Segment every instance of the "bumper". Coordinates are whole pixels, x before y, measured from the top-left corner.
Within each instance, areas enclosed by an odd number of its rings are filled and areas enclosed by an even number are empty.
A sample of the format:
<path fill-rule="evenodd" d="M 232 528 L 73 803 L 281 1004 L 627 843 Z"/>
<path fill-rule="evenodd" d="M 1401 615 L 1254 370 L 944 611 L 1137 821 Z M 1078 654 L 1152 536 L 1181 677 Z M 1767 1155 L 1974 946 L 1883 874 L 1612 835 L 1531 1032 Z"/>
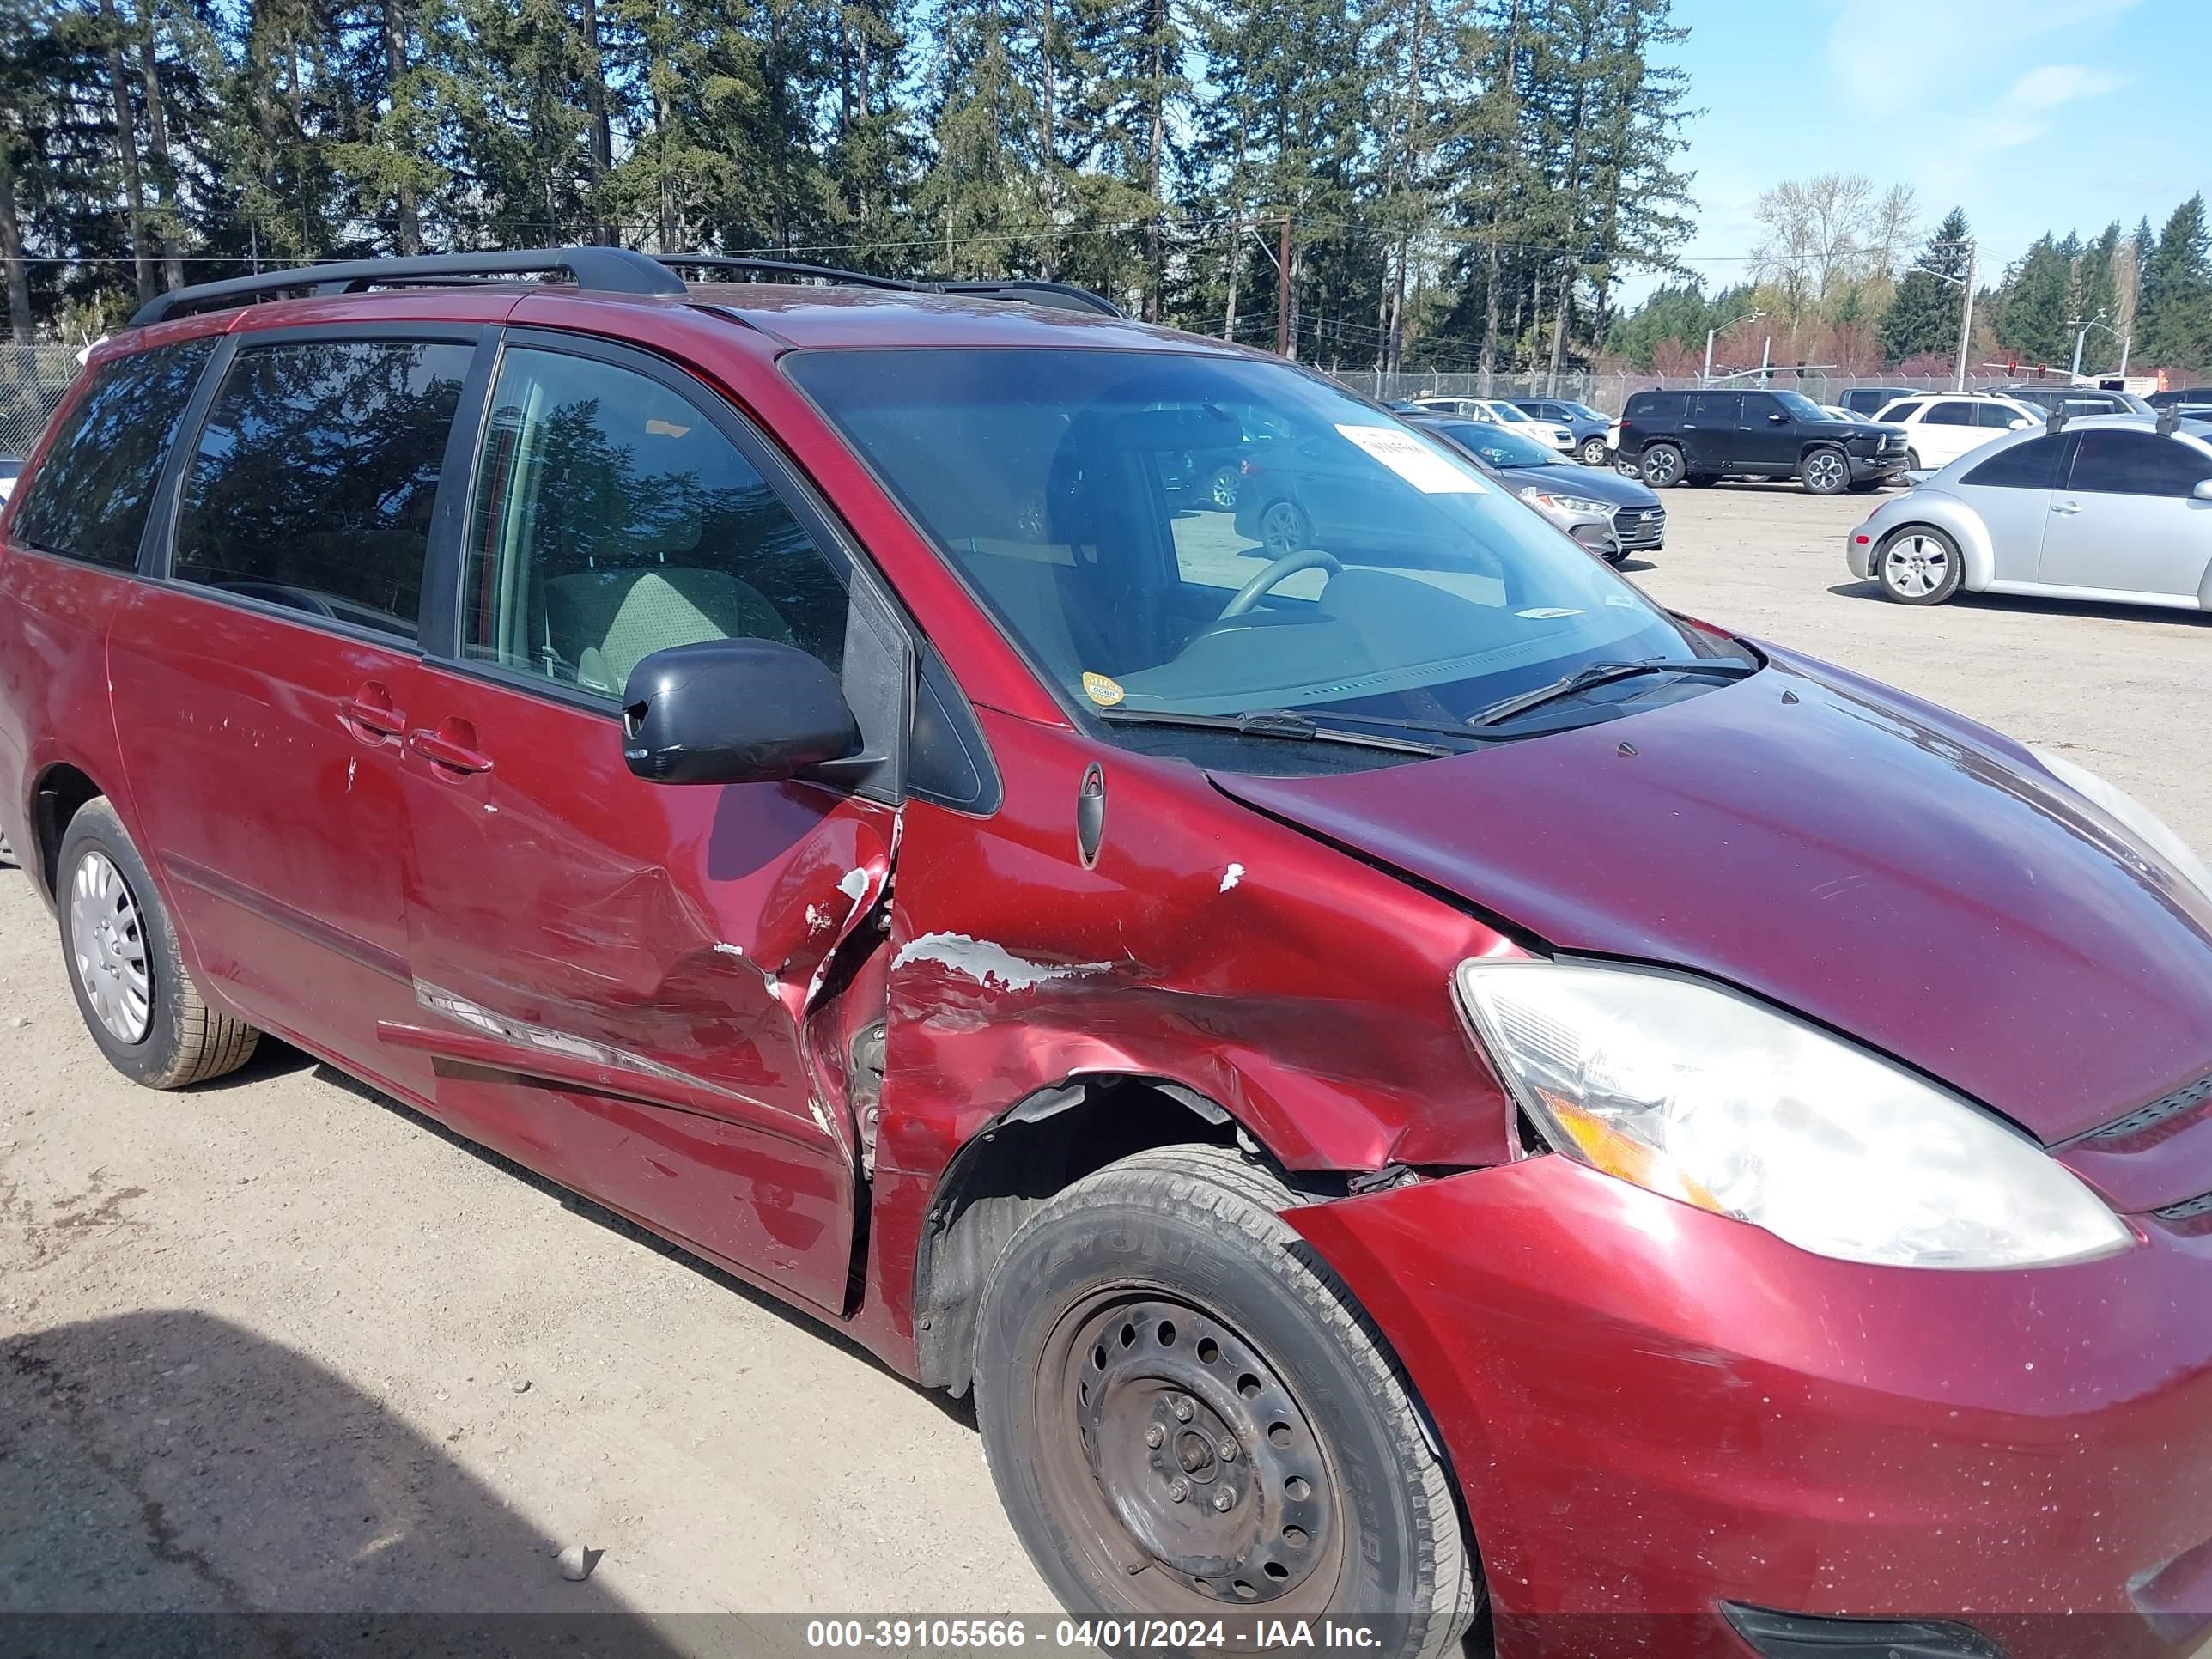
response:
<path fill-rule="evenodd" d="M 1615 513 L 1612 521 L 1615 540 L 1623 551 L 1654 551 L 1663 548 L 1667 514 L 1664 507 L 1648 508 L 1624 508 Z"/>
<path fill-rule="evenodd" d="M 1901 476 L 1905 470 L 1907 457 L 1905 453 L 1847 456 L 1850 479 L 1856 483 L 1875 479 L 1887 479 Z"/>
<path fill-rule="evenodd" d="M 1995 1636 L 2011 1659 L 2091 1651 L 2120 1659 L 2183 1654 L 2212 1632 L 2212 1239 L 2183 1237 L 2152 1222 L 2138 1247 L 2104 1261 L 2009 1273 L 1864 1267 L 1810 1256 L 1754 1228 L 1644 1193 L 1554 1156 L 1288 1213 L 1377 1318 L 1433 1414 L 1459 1480 L 1497 1607 L 1500 1659 L 1613 1650 L 1634 1630 L 1634 1650 L 1652 1655 L 1747 1655 L 1720 1611 L 1723 1601 L 1812 1615 L 1952 1619 Z"/>

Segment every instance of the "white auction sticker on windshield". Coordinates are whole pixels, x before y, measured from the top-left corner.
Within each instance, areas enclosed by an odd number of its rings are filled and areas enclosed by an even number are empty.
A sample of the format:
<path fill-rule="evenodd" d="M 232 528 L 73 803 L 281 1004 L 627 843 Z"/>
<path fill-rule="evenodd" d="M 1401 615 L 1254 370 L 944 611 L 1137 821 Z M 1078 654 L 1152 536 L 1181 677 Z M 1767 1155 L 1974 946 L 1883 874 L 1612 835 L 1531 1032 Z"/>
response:
<path fill-rule="evenodd" d="M 1338 423 L 1335 430 L 1419 489 L 1426 494 L 1487 494 L 1484 485 L 1469 471 L 1455 466 L 1407 431 L 1393 428 Z"/>

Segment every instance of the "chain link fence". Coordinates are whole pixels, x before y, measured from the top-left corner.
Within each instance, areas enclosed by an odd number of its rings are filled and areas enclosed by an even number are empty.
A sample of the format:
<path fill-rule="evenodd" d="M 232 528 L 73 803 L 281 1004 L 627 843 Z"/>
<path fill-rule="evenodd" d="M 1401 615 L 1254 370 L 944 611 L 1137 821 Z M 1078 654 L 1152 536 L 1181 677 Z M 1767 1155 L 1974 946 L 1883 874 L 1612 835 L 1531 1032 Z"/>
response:
<path fill-rule="evenodd" d="M 1352 389 L 1382 403 L 1431 396 L 1518 399 L 1539 398 L 1581 402 L 1607 415 L 1618 415 L 1629 395 L 1640 390 L 1697 387 L 1698 377 L 1565 371 L 1549 390 L 1545 374 L 1494 374 L 1487 379 L 1478 373 L 1416 374 L 1341 370 L 1334 377 Z M 1833 404 L 1851 386 L 1871 386 L 1921 392 L 1953 391 L 1950 376 L 1857 375 L 1777 373 L 1769 383 L 1775 389 L 1796 389 L 1819 404 Z M 2005 383 L 2002 375 L 1969 375 L 1967 390 L 1986 390 Z M 1745 376 L 1721 383 L 1739 389 L 1757 385 L 1756 377 Z"/>
<path fill-rule="evenodd" d="M 26 457 L 79 370 L 76 348 L 59 343 L 22 346 L 0 343 L 0 456 Z"/>

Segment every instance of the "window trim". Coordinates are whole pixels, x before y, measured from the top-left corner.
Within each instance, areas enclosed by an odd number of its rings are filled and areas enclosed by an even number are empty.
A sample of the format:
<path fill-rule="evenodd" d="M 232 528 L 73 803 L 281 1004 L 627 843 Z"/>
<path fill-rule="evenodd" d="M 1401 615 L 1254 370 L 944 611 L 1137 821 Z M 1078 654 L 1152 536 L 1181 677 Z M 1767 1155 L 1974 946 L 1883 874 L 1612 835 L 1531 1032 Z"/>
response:
<path fill-rule="evenodd" d="M 2189 494 L 2174 495 L 2157 492 L 2090 489 L 2073 482 L 2085 440 L 2097 433 L 2108 432 L 2116 436 L 2131 435 L 2171 444 L 2183 441 L 2187 434 L 2161 434 L 2136 427 L 2075 428 L 2069 434 L 2072 442 L 2063 462 L 2063 483 L 2054 486 L 2054 489 L 2071 493 L 2145 501 L 2188 501 L 2194 498 Z M 2206 459 L 2207 468 L 2212 468 L 2212 459 Z M 2212 478 L 2212 470 L 2203 476 Z"/>
<path fill-rule="evenodd" d="M 438 589 L 442 536 L 453 531 L 447 501 L 458 494 L 450 488 L 454 441 L 467 426 L 472 455 L 475 423 L 481 420 L 491 326 L 477 323 L 353 322 L 228 332 L 204 369 L 185 416 L 185 424 L 164 470 L 140 550 L 137 574 L 150 585 L 417 659 L 431 655 L 433 624 L 450 629 L 453 618 L 439 613 Z M 448 433 L 426 548 L 416 633 L 412 639 L 383 629 L 322 616 L 175 576 L 174 568 L 183 483 L 191 461 L 198 457 L 213 407 L 240 351 L 263 347 L 307 343 L 373 343 L 381 342 L 468 345 L 472 349 Z"/>

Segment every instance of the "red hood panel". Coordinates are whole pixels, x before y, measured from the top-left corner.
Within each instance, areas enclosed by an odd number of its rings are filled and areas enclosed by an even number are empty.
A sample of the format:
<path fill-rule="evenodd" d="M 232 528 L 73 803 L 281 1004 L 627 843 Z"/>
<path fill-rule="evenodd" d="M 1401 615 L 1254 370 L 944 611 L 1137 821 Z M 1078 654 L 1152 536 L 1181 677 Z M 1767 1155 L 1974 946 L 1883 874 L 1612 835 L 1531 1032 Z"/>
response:
<path fill-rule="evenodd" d="M 2082 1132 L 2212 1071 L 2212 902 L 2178 893 L 2012 743 L 1956 716 L 1825 665 L 1781 656 L 1754 678 L 1620 720 L 1459 757 L 1316 781 L 1216 773 L 1215 784 L 1231 796 L 1451 891 L 1560 948 L 1673 964 L 1733 982 L 1859 1037 L 1980 1099 L 2051 1142 Z"/>

